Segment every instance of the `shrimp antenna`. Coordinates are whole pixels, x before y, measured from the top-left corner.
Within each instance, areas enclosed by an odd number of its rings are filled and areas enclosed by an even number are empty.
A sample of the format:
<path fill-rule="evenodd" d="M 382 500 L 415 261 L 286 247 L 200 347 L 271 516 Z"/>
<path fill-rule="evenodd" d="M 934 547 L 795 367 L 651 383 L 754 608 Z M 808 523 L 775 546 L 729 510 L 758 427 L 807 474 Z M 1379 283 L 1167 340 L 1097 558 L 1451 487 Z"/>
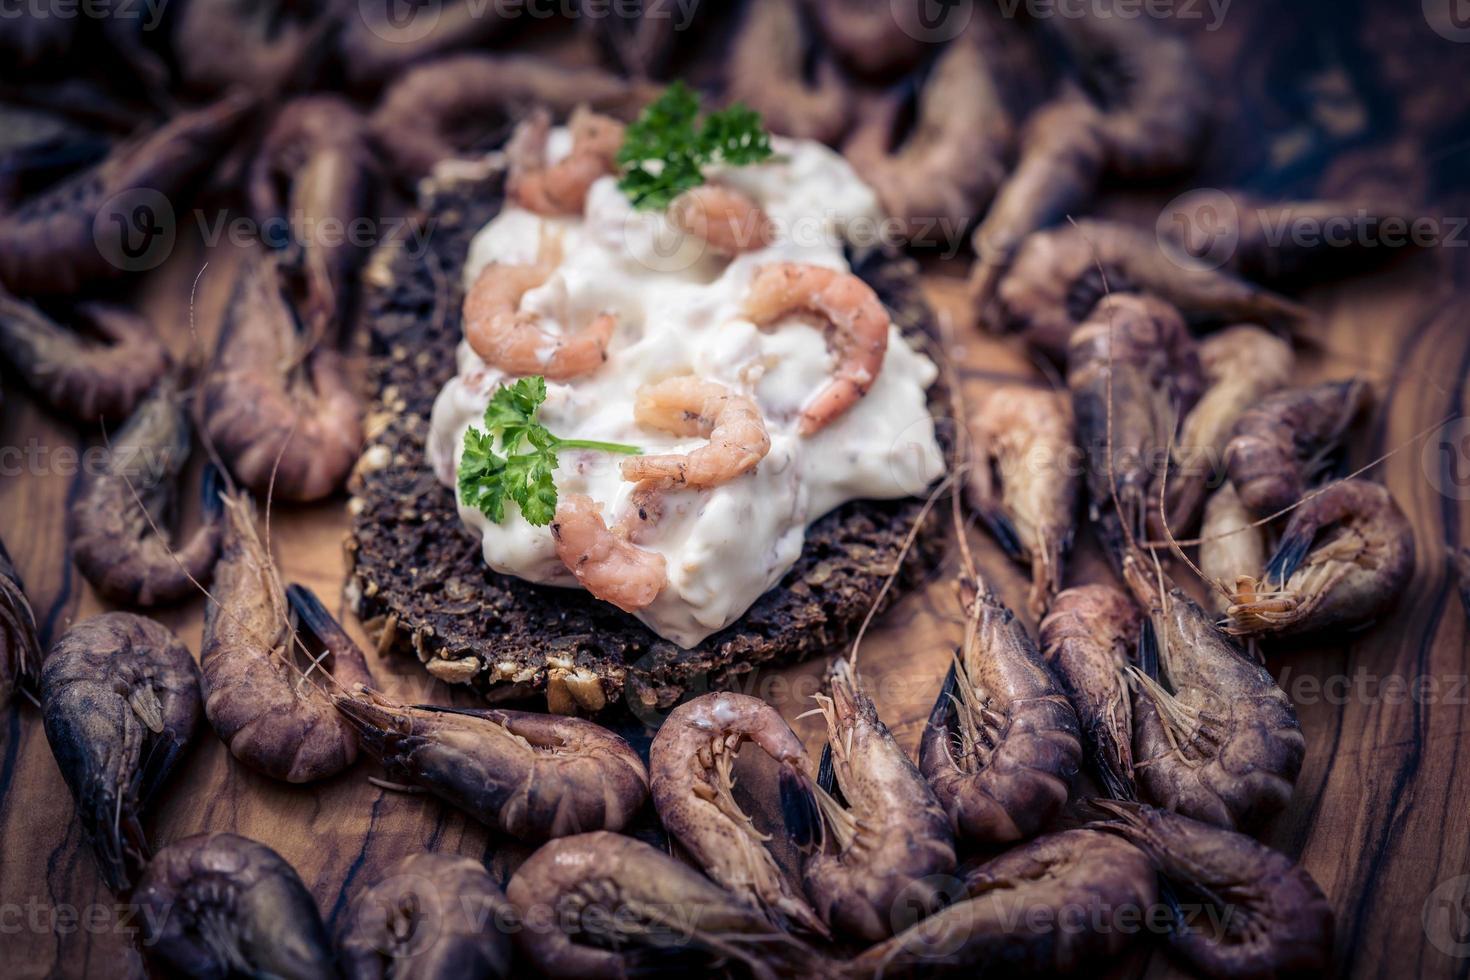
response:
<path fill-rule="evenodd" d="M 203 424 L 202 409 L 199 399 L 194 399 L 194 427 L 201 445 L 223 480 L 227 491 L 232 494 L 238 491 L 232 476 Z M 210 264 L 206 260 L 195 277 L 190 291 L 188 325 L 195 349 L 202 353 L 203 346 L 197 330 L 196 315 L 196 301 L 199 284 L 205 271 Z M 197 383 L 201 388 L 211 367 L 205 369 Z"/>
<path fill-rule="evenodd" d="M 1233 598 L 1231 592 L 1221 583 L 1211 579 L 1184 553 L 1169 526 L 1169 517 L 1167 505 L 1167 489 L 1170 465 L 1177 428 L 1177 424 L 1170 432 L 1166 452 L 1164 456 L 1159 493 L 1159 515 L 1166 542 L 1172 553 L 1187 565 L 1207 586 L 1215 589 L 1227 598 Z"/>
<path fill-rule="evenodd" d="M 951 411 L 955 422 L 955 462 L 958 469 L 968 472 L 974 468 L 973 449 L 973 438 L 969 428 L 969 418 L 960 375 L 949 357 L 940 358 L 950 392 Z M 964 520 L 962 503 L 958 489 L 951 495 L 951 513 L 956 539 L 961 553 L 962 571 L 978 592 L 984 585 L 968 541 L 968 523 Z M 953 322 L 946 316 L 940 318 L 940 328 L 949 349 L 953 350 Z"/>

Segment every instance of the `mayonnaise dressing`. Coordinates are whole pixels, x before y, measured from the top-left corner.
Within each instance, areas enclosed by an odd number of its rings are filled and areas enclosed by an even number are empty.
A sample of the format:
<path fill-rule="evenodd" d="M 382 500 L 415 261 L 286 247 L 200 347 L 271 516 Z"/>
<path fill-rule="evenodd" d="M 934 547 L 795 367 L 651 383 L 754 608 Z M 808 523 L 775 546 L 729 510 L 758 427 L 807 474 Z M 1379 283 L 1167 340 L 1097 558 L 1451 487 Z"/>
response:
<path fill-rule="evenodd" d="M 635 211 L 609 176 L 593 184 L 582 217 L 546 217 L 509 205 L 474 238 L 463 275 L 467 288 L 488 263 L 531 263 L 543 236 L 559 235 L 563 259 L 553 277 L 523 298 L 522 309 L 539 312 L 552 329 L 579 330 L 603 310 L 620 319 L 607 361 L 597 372 L 562 383 L 550 382 L 539 420 L 559 437 L 637 444 L 649 453 L 687 452 L 703 444 L 636 425 L 632 405 L 641 386 L 673 376 L 694 374 L 753 397 L 764 413 L 772 449 L 755 470 L 714 489 L 670 491 L 657 527 L 640 535 L 639 545 L 665 556 L 669 581 L 660 595 L 636 616 L 660 636 L 687 648 L 736 620 L 787 572 L 801 554 L 807 525 L 848 500 L 916 495 L 942 474 L 943 462 L 925 396 L 938 371 L 892 327 L 885 361 L 870 391 L 849 411 L 811 438 L 797 435 L 798 412 L 831 375 L 833 361 L 822 332 L 796 317 L 761 330 L 740 315 L 747 286 L 760 265 L 789 260 L 845 269 L 843 231 L 881 218 L 877 200 L 840 155 L 815 142 L 772 138 L 775 160 L 710 175 L 753 196 L 780 231 L 772 246 L 731 259 L 707 253 L 701 242 L 676 233 L 661 213 Z M 428 450 L 437 478 L 453 488 L 466 427 L 479 424 L 491 394 L 509 379 L 460 342 L 457 375 L 444 386 L 433 408 Z M 492 569 L 533 582 L 576 587 L 576 581 L 557 556 L 549 527 L 532 527 L 509 502 L 504 522 L 496 525 L 476 509 L 459 506 L 461 520 L 481 536 L 484 559 Z M 609 526 L 625 511 L 633 485 L 621 480 L 618 455 L 563 450 L 555 479 L 560 493 L 584 493 L 600 503 Z M 553 156 L 568 143 L 564 130 L 552 141 Z"/>

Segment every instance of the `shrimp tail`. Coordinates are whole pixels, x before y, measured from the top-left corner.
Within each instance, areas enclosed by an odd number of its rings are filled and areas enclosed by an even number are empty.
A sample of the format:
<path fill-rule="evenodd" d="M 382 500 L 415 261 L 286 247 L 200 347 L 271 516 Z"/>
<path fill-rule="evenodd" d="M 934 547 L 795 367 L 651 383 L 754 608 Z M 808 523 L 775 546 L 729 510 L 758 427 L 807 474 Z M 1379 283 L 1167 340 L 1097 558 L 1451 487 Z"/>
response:
<path fill-rule="evenodd" d="M 932 708 L 928 720 L 928 728 L 937 731 L 948 731 L 956 709 L 958 676 L 957 678 L 958 663 L 957 659 L 952 659 L 940 690 Z"/>
<path fill-rule="evenodd" d="M 820 843 L 821 829 L 821 818 L 809 778 L 795 767 L 783 766 L 779 774 L 779 795 L 784 824 L 793 841 L 802 852 L 809 852 Z"/>
<path fill-rule="evenodd" d="M 1146 676 L 1153 680 L 1159 680 L 1159 651 L 1156 631 L 1152 620 L 1145 618 L 1140 631 L 1137 658 L 1138 669 Z"/>
<path fill-rule="evenodd" d="M 333 615 L 328 611 L 314 592 L 304 586 L 292 583 L 286 590 L 287 601 L 303 627 L 324 646 L 333 658 L 332 668 L 338 685 L 349 690 L 359 684 L 370 685 L 373 680 L 361 650 Z"/>
<path fill-rule="evenodd" d="M 1293 520 L 1285 531 L 1276 551 L 1265 567 L 1264 581 L 1285 583 L 1297 569 L 1310 551 L 1318 529 L 1313 521 Z"/>
<path fill-rule="evenodd" d="M 987 503 L 976 505 L 977 514 L 990 531 L 996 542 L 1010 559 L 1017 562 L 1025 563 L 1029 557 L 1013 522 L 998 504 Z"/>
<path fill-rule="evenodd" d="M 1115 800 L 1135 801 L 1137 794 L 1134 784 L 1126 778 L 1109 762 L 1099 753 L 1095 760 L 1095 769 L 1105 791 Z"/>
<path fill-rule="evenodd" d="M 826 742 L 820 758 L 816 782 L 818 787 L 824 792 L 835 797 L 841 793 L 836 783 L 831 742 Z"/>

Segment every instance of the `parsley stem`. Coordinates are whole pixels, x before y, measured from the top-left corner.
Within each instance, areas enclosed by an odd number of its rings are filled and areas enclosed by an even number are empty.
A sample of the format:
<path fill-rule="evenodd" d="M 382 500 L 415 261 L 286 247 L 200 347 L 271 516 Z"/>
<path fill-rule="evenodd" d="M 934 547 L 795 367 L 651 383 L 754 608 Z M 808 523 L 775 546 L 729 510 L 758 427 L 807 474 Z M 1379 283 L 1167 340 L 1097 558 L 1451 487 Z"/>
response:
<path fill-rule="evenodd" d="M 567 449 L 588 449 L 628 455 L 642 455 L 642 449 L 636 446 L 591 440 L 571 439 L 566 440 L 556 439 L 552 448 L 556 450 Z"/>

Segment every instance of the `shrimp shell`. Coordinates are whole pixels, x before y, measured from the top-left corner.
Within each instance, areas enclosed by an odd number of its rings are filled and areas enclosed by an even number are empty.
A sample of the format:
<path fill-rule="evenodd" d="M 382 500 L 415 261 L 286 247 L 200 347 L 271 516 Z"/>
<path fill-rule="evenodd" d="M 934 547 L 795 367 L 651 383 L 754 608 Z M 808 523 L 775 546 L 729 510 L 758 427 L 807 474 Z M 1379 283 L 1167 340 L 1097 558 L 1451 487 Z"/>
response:
<path fill-rule="evenodd" d="M 349 980 L 496 980 L 511 976 L 511 942 L 508 934 L 515 914 L 506 897 L 477 859 L 455 855 L 426 852 L 408 855 L 385 868 L 377 881 L 354 898 L 338 944 L 343 977 Z"/>
<path fill-rule="evenodd" d="M 814 435 L 850 409 L 867 393 L 882 367 L 892 326 L 888 313 L 872 289 L 859 276 L 822 266 L 791 262 L 779 262 L 760 267 L 747 292 L 744 312 L 757 326 L 765 327 L 794 314 L 812 315 L 822 322 L 836 364 L 834 377 L 809 400 L 801 415 L 798 430 L 804 437 Z"/>
<path fill-rule="evenodd" d="M 171 365 L 167 348 L 157 339 L 151 326 L 137 315 L 122 308 L 96 303 L 82 304 L 74 311 L 99 334 L 100 343 L 61 327 L 38 308 L 0 290 L 0 335 L 5 357 L 51 409 L 89 427 L 101 421 L 118 421 L 131 415 L 147 392 L 163 377 Z"/>
<path fill-rule="evenodd" d="M 1155 463 L 1166 451 L 1179 420 L 1197 402 L 1203 383 L 1197 348 L 1177 310 L 1153 296 L 1120 294 L 1104 298 L 1072 336 L 1067 357 L 1067 382 L 1072 393 L 1078 441 L 1088 460 L 1087 474 L 1094 514 L 1100 513 L 1116 500 L 1131 528 L 1138 528 L 1158 497 L 1151 492 L 1155 477 Z"/>
<path fill-rule="evenodd" d="M 218 554 L 223 522 L 218 472 L 210 465 L 202 483 L 201 524 L 184 544 L 175 551 L 166 532 L 157 530 L 173 508 L 177 481 L 189 457 L 191 427 L 181 394 L 166 379 L 111 439 L 103 468 L 86 470 L 68 511 L 72 556 L 82 574 L 106 600 L 143 607 L 171 604 L 193 594 L 207 580 Z"/>
<path fill-rule="evenodd" d="M 330 698 L 293 660 L 301 640 L 292 628 L 290 610 L 294 610 L 334 657 L 335 681 L 344 687 L 371 682 L 363 655 L 308 591 L 294 586 L 288 596 L 272 558 L 256 532 L 254 506 L 244 494 L 223 494 L 227 522 L 221 555 L 216 566 L 211 600 L 206 608 L 201 658 L 206 716 L 233 756 L 253 769 L 275 779 L 299 784 L 325 778 L 350 766 L 357 756 L 357 741 L 351 725 L 334 710 Z"/>
<path fill-rule="evenodd" d="M 741 965 L 757 980 L 773 980 L 781 976 L 833 976 L 836 967 L 804 943 L 775 927 L 758 911 L 681 862 L 639 840 L 607 832 L 594 832 L 555 840 L 545 844 L 518 868 L 505 890 L 522 924 L 515 937 L 521 954 L 543 975 L 624 980 L 677 963 L 693 969 L 732 961 Z"/>
<path fill-rule="evenodd" d="M 1134 760 L 1142 794 L 1147 802 L 1228 829 L 1253 831 L 1288 804 L 1306 749 L 1295 708 L 1267 670 L 1243 654 L 1192 599 L 1149 566 L 1136 551 L 1122 558 L 1124 577 L 1136 600 L 1148 611 L 1157 645 L 1157 680 L 1146 655 L 1144 670 L 1134 670 Z"/>
<path fill-rule="evenodd" d="M 1098 972 L 1100 963 L 1117 956 L 1135 940 L 1138 924 L 1158 900 L 1157 878 L 1146 854 L 1118 837 L 1088 829 L 1073 829 L 1043 836 L 1007 851 L 970 872 L 963 881 L 968 896 L 887 941 L 867 950 L 850 963 L 849 975 L 860 979 L 942 975 L 1060 976 Z"/>
<path fill-rule="evenodd" d="M 144 202 L 132 198 L 139 193 L 158 194 L 175 201 L 195 177 L 213 163 L 253 109 L 254 98 L 236 94 L 198 110 L 182 113 L 150 134 L 117 147 L 103 161 L 59 183 L 0 216 L 0 282 L 17 291 L 76 294 L 85 284 L 118 275 L 123 269 L 114 256 L 99 249 L 100 229 L 112 232 L 115 226 L 125 237 L 124 246 L 131 244 L 132 204 L 142 210 Z M 156 222 L 166 217 L 148 212 L 149 219 Z"/>
<path fill-rule="evenodd" d="M 1095 9 L 1093 15 L 1056 17 L 1048 21 L 1074 55 L 1088 88 L 1100 98 L 1103 110 L 1099 125 L 1109 170 L 1126 180 L 1153 180 L 1177 174 L 1193 166 L 1200 154 L 1209 123 L 1210 89 L 1196 65 L 1187 42 L 1174 32 L 1156 28 L 1147 17 L 1128 16 L 1121 9 L 1105 11 Z"/>
<path fill-rule="evenodd" d="M 1233 485 L 1227 481 L 1210 498 L 1205 507 L 1200 534 L 1199 565 L 1207 584 L 1214 586 L 1207 591 L 1207 606 L 1217 617 L 1225 617 L 1232 601 L 1230 595 L 1237 581 L 1243 577 L 1253 580 L 1263 572 L 1267 563 L 1266 541 L 1263 528 L 1253 526 L 1252 518 L 1241 503 Z"/>
<path fill-rule="evenodd" d="M 853 110 L 853 93 L 830 56 L 820 53 L 809 83 L 807 68 L 809 41 L 797 0 L 755 0 L 749 3 L 727 63 L 726 85 L 730 98 L 759 112 L 765 125 L 774 132 L 797 139 L 810 139 L 829 144 L 836 143 L 847 129 Z"/>
<path fill-rule="evenodd" d="M 631 118 L 658 90 L 642 82 L 629 82 L 595 68 L 571 68 L 531 56 L 469 53 L 440 58 L 405 71 L 388 87 L 370 118 L 371 131 L 399 177 L 410 182 L 427 175 L 439 161 L 460 158 L 474 148 L 486 150 L 499 142 L 505 120 L 530 105 L 543 106 L 555 114 L 567 114 L 580 105 L 621 118 Z"/>
<path fill-rule="evenodd" d="M 819 819 L 811 787 L 808 759 L 802 744 L 776 710 L 755 697 L 723 692 L 702 695 L 676 707 L 663 722 L 650 747 L 650 781 L 652 798 L 663 825 L 711 877 L 753 908 L 762 909 L 778 924 L 789 923 L 824 937 L 828 931 L 813 909 L 790 888 L 782 872 L 764 845 L 765 838 L 733 799 L 731 768 L 742 743 L 752 741 L 778 763 L 782 810 L 787 830 L 801 849 L 815 845 Z"/>
<path fill-rule="evenodd" d="M 1167 510 L 1169 528 L 1175 533 L 1185 533 L 1198 515 L 1207 489 L 1225 469 L 1226 452 L 1236 421 L 1259 401 L 1287 384 L 1294 366 L 1294 357 L 1289 343 L 1270 332 L 1251 324 L 1231 326 L 1202 340 L 1197 348 L 1206 386 L 1197 403 L 1183 419 L 1174 454 L 1178 459 L 1178 472 L 1169 473 Z M 1162 534 L 1162 526 L 1153 530 Z"/>
<path fill-rule="evenodd" d="M 258 249 L 250 249 L 242 262 L 217 348 L 214 365 L 203 386 L 203 428 L 208 439 L 236 477 L 255 493 L 301 502 L 318 500 L 333 493 L 344 481 L 357 459 L 363 439 L 361 398 L 350 381 L 342 354 L 328 347 L 313 348 L 297 329 L 298 318 L 285 294 L 275 259 Z"/>
<path fill-rule="evenodd" d="M 901 146 L 893 147 L 896 126 L 908 100 L 900 93 L 881 99 L 845 143 L 842 151 L 865 182 L 875 191 L 887 215 L 904 223 L 905 234 L 922 244 L 942 245 L 948 242 L 923 240 L 936 232 L 960 234 L 992 198 L 1005 175 L 1006 163 L 1014 137 L 1013 123 L 987 63 L 985 46 L 973 31 L 952 42 L 939 57 L 918 95 L 917 118 Z"/>
<path fill-rule="evenodd" d="M 39 682 L 43 657 L 33 612 L 20 577 L 4 544 L 0 540 L 0 709 L 9 704 L 16 690 L 32 690 Z"/>
<path fill-rule="evenodd" d="M 963 644 L 934 705 L 920 743 L 919 767 L 962 838 L 981 843 L 1008 843 L 1036 835 L 1066 804 L 1082 756 L 1077 716 L 1062 689 L 1017 618 L 988 592 L 975 599 Z"/>
<path fill-rule="evenodd" d="M 977 402 L 970 421 L 976 464 L 970 469 L 966 486 L 969 500 L 1012 559 L 1031 565 L 1032 585 L 1029 602 L 1032 613 L 1040 617 L 1061 586 L 1064 557 L 1074 534 L 1078 478 L 1073 466 L 1074 432 L 1071 403 L 1066 394 L 1017 386 L 993 389 Z"/>
<path fill-rule="evenodd" d="M 267 845 L 229 833 L 201 833 L 173 842 L 159 851 L 141 878 L 132 899 L 143 925 L 142 948 L 178 975 L 205 980 L 221 980 L 241 976 L 270 977 L 285 980 L 319 980 L 336 975 L 330 943 L 314 899 L 292 866 Z"/>
<path fill-rule="evenodd" d="M 1094 805 L 1116 818 L 1116 822 L 1094 824 L 1096 829 L 1119 835 L 1148 854 L 1163 876 L 1182 896 L 1214 906 L 1223 913 L 1220 924 L 1197 928 L 1180 917 L 1170 935 L 1170 945 L 1194 971 L 1211 978 L 1268 978 L 1326 974 L 1332 963 L 1334 920 L 1332 909 L 1320 888 L 1300 864 L 1242 834 L 1143 805 L 1096 801 Z"/>
<path fill-rule="evenodd" d="M 1373 394 L 1368 383 L 1355 378 L 1307 387 L 1287 389 L 1261 399 L 1237 419 L 1226 452 L 1227 470 L 1241 502 L 1254 517 L 1272 516 L 1300 500 L 1328 454 L 1337 447 L 1349 426 L 1369 405 Z"/>
<path fill-rule="evenodd" d="M 266 134 L 247 175 L 247 189 L 252 212 L 263 229 L 278 224 L 288 227 L 282 262 L 304 281 L 301 317 L 314 337 L 326 336 L 329 327 L 341 326 L 349 284 L 363 253 L 349 235 L 334 241 L 333 229 L 345 231 L 371 210 L 373 157 L 368 138 L 366 119 L 347 101 L 333 94 L 297 97 L 282 107 Z"/>
<path fill-rule="evenodd" d="M 1292 324 L 1307 320 L 1311 314 L 1303 307 L 1259 287 L 1182 255 L 1165 252 L 1152 231 L 1101 220 L 1081 220 L 1047 231 L 1038 232 L 1025 238 L 1007 275 L 1000 282 L 995 293 L 999 325 L 1006 330 L 1023 333 L 1032 345 L 1054 357 L 1065 351 L 1074 328 L 1087 317 L 1106 293 L 1145 292 L 1159 297 L 1190 318 Z"/>
<path fill-rule="evenodd" d="M 144 809 L 165 780 L 194 734 L 201 712 L 199 670 L 188 650 L 171 631 L 148 618 L 114 611 L 84 620 L 72 627 L 53 645 L 41 672 L 40 695 L 46 737 L 76 804 L 84 835 L 93 847 L 104 882 L 115 893 L 125 892 L 151 853 L 140 819 Z"/>
<path fill-rule="evenodd" d="M 1126 669 L 1138 645 L 1142 621 L 1139 610 L 1125 593 L 1109 585 L 1091 584 L 1069 589 L 1059 594 L 1039 628 L 1039 642 L 1044 660 L 1057 676 L 1075 710 L 1088 757 L 1108 794 L 1119 799 L 1137 799 L 1137 790 L 1132 751 L 1133 721 Z"/>
<path fill-rule="evenodd" d="M 1356 628 L 1370 623 L 1392 608 L 1413 574 L 1415 555 L 1413 528 L 1389 492 L 1382 486 L 1359 478 L 1336 482 L 1305 500 L 1292 514 L 1274 555 L 1258 578 L 1245 575 L 1235 581 L 1226 630 L 1233 635 L 1279 634 L 1283 635 Z"/>
<path fill-rule="evenodd" d="M 422 787 L 481 822 L 523 840 L 537 841 L 599 829 L 620 830 L 647 799 L 649 778 L 639 757 L 620 736 L 594 723 L 576 718 L 517 711 L 401 705 L 372 690 L 361 690 L 332 699 L 342 716 L 355 730 L 363 747 L 381 762 L 392 779 Z"/>
<path fill-rule="evenodd" d="M 848 67 L 862 75 L 870 77 L 892 77 L 903 73 L 917 64 L 928 50 L 933 25 L 929 22 L 932 16 L 920 0 L 891 0 L 887 3 L 877 4 L 862 0 L 804 0 L 824 39 Z"/>
<path fill-rule="evenodd" d="M 839 933 L 874 943 L 893 934 L 895 912 L 914 903 L 933 909 L 940 898 L 934 881 L 954 869 L 955 855 L 950 820 L 918 770 L 895 741 L 851 665 L 839 657 L 828 673 L 828 695 L 817 698 L 829 734 L 818 781 L 827 793 L 836 785 L 846 806 L 834 800 L 823 806 L 835 848 L 816 851 L 806 862 L 803 878 L 806 892 L 821 917 Z"/>

